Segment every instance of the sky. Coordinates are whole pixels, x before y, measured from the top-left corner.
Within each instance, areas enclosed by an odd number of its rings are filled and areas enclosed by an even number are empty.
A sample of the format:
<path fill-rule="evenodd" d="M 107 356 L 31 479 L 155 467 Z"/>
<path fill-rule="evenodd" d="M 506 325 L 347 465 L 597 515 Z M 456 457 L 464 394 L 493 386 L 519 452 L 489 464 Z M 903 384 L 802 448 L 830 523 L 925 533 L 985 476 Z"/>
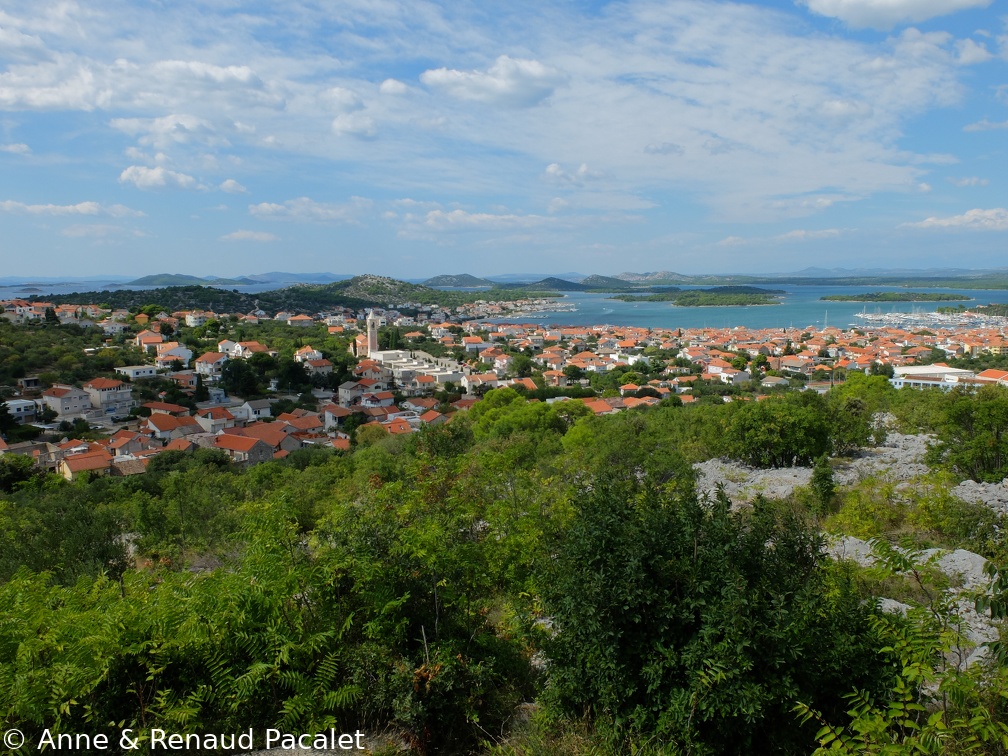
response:
<path fill-rule="evenodd" d="M 232 276 L 270 271 L 364 273 L 420 278 L 442 273 L 619 272 L 760 273 L 825 268 L 988 268 L 1008 266 L 1008 9 L 1002 0 L 766 0 L 762 2 L 541 0 L 502 3 L 413 0 L 201 0 L 4 0 L 0 5 L 0 276 L 141 275 L 160 272 Z"/>

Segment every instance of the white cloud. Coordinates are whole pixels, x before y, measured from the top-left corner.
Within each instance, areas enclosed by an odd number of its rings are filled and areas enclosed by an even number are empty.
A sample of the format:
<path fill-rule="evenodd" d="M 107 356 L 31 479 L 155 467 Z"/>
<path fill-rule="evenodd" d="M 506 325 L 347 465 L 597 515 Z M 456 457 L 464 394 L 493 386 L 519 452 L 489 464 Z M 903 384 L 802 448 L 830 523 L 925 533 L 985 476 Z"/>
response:
<path fill-rule="evenodd" d="M 196 60 L 165 60 L 155 63 L 152 67 L 153 73 L 179 78 L 200 80 L 219 85 L 233 85 L 262 86 L 262 81 L 254 71 L 247 66 L 223 66 Z"/>
<path fill-rule="evenodd" d="M 200 143 L 212 146 L 229 146 L 228 140 L 220 136 L 214 126 L 206 120 L 190 114 L 171 114 L 162 117 L 154 118 L 117 118 L 110 121 L 112 127 L 131 136 L 137 137 L 140 144 L 161 149 L 166 149 L 176 144 Z"/>
<path fill-rule="evenodd" d="M 158 166 L 153 168 L 134 165 L 123 170 L 119 178 L 120 182 L 132 184 L 140 189 L 145 190 L 171 187 L 185 189 L 192 189 L 201 188 L 192 176 L 167 169 L 162 166 Z"/>
<path fill-rule="evenodd" d="M 267 242 L 279 241 L 279 237 L 271 233 L 258 231 L 244 230 L 238 230 L 222 236 L 219 239 L 226 241 L 244 241 Z"/>
<path fill-rule="evenodd" d="M 250 214 L 257 217 L 277 219 L 329 223 L 356 223 L 363 214 L 373 206 L 372 201 L 364 198 L 355 197 L 345 204 L 318 203 L 307 197 L 301 197 L 281 203 L 261 203 L 249 206 Z"/>
<path fill-rule="evenodd" d="M 962 188 L 966 187 L 985 186 L 989 184 L 990 180 L 974 176 L 973 177 L 951 178 L 948 180 L 956 186 Z"/>
<path fill-rule="evenodd" d="M 465 71 L 443 68 L 424 71 L 419 78 L 428 87 L 439 89 L 456 98 L 509 107 L 531 107 L 552 95 L 556 88 L 564 83 L 566 78 L 559 70 L 535 60 L 513 58 L 502 54 L 487 71 Z"/>
<path fill-rule="evenodd" d="M 383 81 L 379 88 L 380 93 L 388 95 L 401 95 L 406 94 L 409 90 L 408 86 L 403 82 L 392 78 L 390 78 Z"/>
<path fill-rule="evenodd" d="M 35 215 L 98 215 L 102 213 L 102 206 L 97 202 L 90 201 L 82 202 L 72 205 L 36 204 L 31 205 L 10 200 L 0 202 L 0 209 L 9 212 L 22 212 Z"/>
<path fill-rule="evenodd" d="M 924 193 L 928 193 L 932 191 L 933 187 L 929 184 L 925 182 L 921 182 L 917 184 L 917 191 Z"/>
<path fill-rule="evenodd" d="M 960 228 L 974 230 L 1008 231 L 1008 209 L 1002 208 L 993 208 L 991 209 L 973 209 L 959 215 L 942 218 L 936 217 L 930 217 L 921 222 L 906 224 L 911 227 L 922 228 Z"/>
<path fill-rule="evenodd" d="M 814 13 L 842 20 L 849 25 L 856 28 L 865 28 L 888 29 L 903 23 L 918 23 L 933 18 L 972 8 L 983 8 L 990 4 L 991 0 L 802 0 Z"/>
<path fill-rule="evenodd" d="M 142 217 L 143 213 L 118 204 L 106 206 L 94 201 L 87 201 L 69 205 L 41 204 L 28 204 L 11 200 L 0 201 L 0 211 L 19 213 L 25 213 L 33 215 L 68 216 L 80 215 L 85 216 L 93 216 L 106 215 L 114 217 Z"/>
<path fill-rule="evenodd" d="M 545 216 L 533 215 L 478 213 L 470 213 L 459 209 L 450 211 L 436 210 L 427 213 L 423 222 L 425 228 L 440 231 L 467 231 L 471 230 L 492 231 L 542 227 L 553 223 L 556 219 Z"/>
<path fill-rule="evenodd" d="M 12 144 L 0 145 L 0 152 L 5 152 L 15 154 L 31 154 L 31 149 L 27 144 L 21 143 L 14 143 Z"/>
<path fill-rule="evenodd" d="M 724 246 L 728 247 L 741 246 L 745 245 L 749 243 L 746 239 L 738 236 L 728 236 L 715 243 L 719 246 Z"/>
<path fill-rule="evenodd" d="M 138 238 L 145 235 L 142 231 L 109 224 L 75 224 L 63 230 L 61 235 L 71 238 L 84 238 L 105 239 L 114 237 L 127 236 Z"/>
<path fill-rule="evenodd" d="M 363 108 L 364 104 L 360 97 L 354 92 L 348 89 L 341 87 L 333 87 L 320 93 L 320 100 L 327 103 L 338 112 L 352 112 Z"/>
<path fill-rule="evenodd" d="M 247 188 L 234 179 L 225 179 L 219 186 L 219 190 L 229 193 L 242 194 L 247 193 Z"/>
<path fill-rule="evenodd" d="M 681 145 L 669 142 L 662 142 L 658 143 L 650 143 L 644 147 L 644 152 L 648 154 L 665 155 L 683 155 L 686 151 Z"/>
<path fill-rule="evenodd" d="M 550 182 L 561 184 L 571 184 L 582 185 L 587 182 L 602 177 L 599 172 L 591 170 L 586 163 L 581 163 L 578 169 L 573 172 L 569 172 L 564 169 L 557 163 L 552 163 L 545 169 L 545 176 Z"/>
<path fill-rule="evenodd" d="M 334 133 L 341 136 L 345 135 L 366 138 L 371 138 L 377 135 L 377 128 L 374 119 L 360 112 L 338 114 L 332 121 L 331 128 Z"/>
<path fill-rule="evenodd" d="M 957 41 L 956 46 L 958 53 L 958 62 L 962 65 L 971 65 L 986 62 L 990 60 L 994 57 L 982 43 L 978 43 L 970 39 Z"/>
<path fill-rule="evenodd" d="M 963 130 L 967 132 L 979 132 L 984 131 L 1008 129 L 1008 121 L 998 122 L 992 122 L 987 119 L 984 119 L 980 121 L 965 126 Z"/>
<path fill-rule="evenodd" d="M 841 235 L 841 229 L 829 229 L 807 230 L 802 229 L 794 230 L 777 236 L 776 239 L 782 241 L 805 241 L 835 238 Z"/>

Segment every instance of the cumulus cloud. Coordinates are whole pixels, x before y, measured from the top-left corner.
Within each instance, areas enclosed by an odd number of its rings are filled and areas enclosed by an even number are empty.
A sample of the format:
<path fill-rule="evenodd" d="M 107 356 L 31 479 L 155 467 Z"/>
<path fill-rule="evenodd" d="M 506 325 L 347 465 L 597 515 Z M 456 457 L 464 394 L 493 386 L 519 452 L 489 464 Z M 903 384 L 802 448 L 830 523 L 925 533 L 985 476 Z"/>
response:
<path fill-rule="evenodd" d="M 980 120 L 981 121 L 965 126 L 963 130 L 967 132 L 979 132 L 984 131 L 1008 129 L 1008 121 L 998 122 L 992 122 L 987 119 Z"/>
<path fill-rule="evenodd" d="M 553 223 L 556 219 L 545 216 L 533 215 L 478 213 L 470 213 L 459 209 L 450 211 L 436 210 L 427 213 L 422 224 L 430 230 L 444 231 L 493 230 L 491 231 L 542 227 Z"/>
<path fill-rule="evenodd" d="M 222 236 L 219 239 L 226 241 L 252 241 L 264 243 L 269 242 L 278 241 L 279 237 L 271 233 L 258 231 L 244 230 L 238 230 Z"/>
<path fill-rule="evenodd" d="M 142 231 L 109 224 L 75 224 L 63 230 L 61 235 L 71 238 L 84 238 L 105 239 L 122 236 L 141 237 L 145 235 Z"/>
<path fill-rule="evenodd" d="M 0 145 L 0 152 L 5 152 L 15 154 L 31 154 L 31 149 L 27 144 L 21 143 L 14 143 L 12 144 Z"/>
<path fill-rule="evenodd" d="M 200 187 L 194 177 L 158 166 L 153 168 L 135 165 L 123 170 L 119 178 L 120 182 L 132 184 L 138 188 L 144 190 L 164 188 L 195 189 Z"/>
<path fill-rule="evenodd" d="M 333 120 L 331 126 L 333 132 L 338 135 L 356 136 L 362 138 L 373 138 L 377 133 L 377 128 L 374 119 L 360 112 L 338 114 Z"/>
<path fill-rule="evenodd" d="M 553 183 L 582 185 L 591 180 L 602 177 L 599 172 L 591 170 L 586 163 L 582 163 L 575 171 L 569 172 L 557 163 L 553 163 L 548 165 L 545 171 L 545 178 Z"/>
<path fill-rule="evenodd" d="M 71 205 L 37 204 L 27 204 L 16 201 L 0 201 L 0 210 L 7 212 L 21 212 L 36 215 L 99 215 L 102 211 L 102 207 L 99 203 L 91 201 L 82 202 Z"/>
<path fill-rule="evenodd" d="M 811 230 L 797 229 L 777 236 L 776 239 L 782 241 L 803 241 L 818 240 L 838 237 L 841 233 L 841 229 L 825 229 Z"/>
<path fill-rule="evenodd" d="M 219 189 L 225 192 L 239 194 L 247 193 L 247 188 L 234 179 L 226 179 L 219 185 Z"/>
<path fill-rule="evenodd" d="M 363 213 L 370 209 L 373 204 L 370 200 L 355 196 L 346 204 L 319 203 L 305 196 L 280 203 L 261 203 L 249 206 L 250 214 L 257 217 L 284 220 L 307 221 L 325 223 L 355 223 Z"/>
<path fill-rule="evenodd" d="M 650 143 L 644 147 L 644 152 L 648 154 L 663 155 L 683 155 L 686 151 L 681 145 L 669 142 L 662 142 L 658 143 Z"/>
<path fill-rule="evenodd" d="M 156 62 L 152 67 L 154 73 L 177 77 L 200 80 L 221 85 L 229 85 L 262 86 L 262 80 L 250 67 L 242 65 L 221 66 L 203 61 L 165 60 Z"/>
<path fill-rule="evenodd" d="M 378 89 L 382 94 L 391 95 L 401 95 L 406 94 L 409 90 L 408 86 L 403 82 L 392 78 L 390 78 L 383 81 Z"/>
<path fill-rule="evenodd" d="M 813 13 L 838 19 L 855 28 L 865 28 L 888 29 L 903 23 L 918 23 L 933 18 L 972 8 L 982 8 L 988 6 L 992 0 L 802 0 Z"/>
<path fill-rule="evenodd" d="M 487 71 L 466 71 L 444 68 L 428 70 L 421 74 L 420 79 L 428 87 L 441 90 L 458 99 L 509 107 L 532 107 L 548 97 L 567 79 L 560 71 L 536 60 L 515 58 L 502 54 Z"/>
<path fill-rule="evenodd" d="M 1002 208 L 993 208 L 991 209 L 972 209 L 960 215 L 941 218 L 937 217 L 930 217 L 918 223 L 906 224 L 911 227 L 922 228 L 959 228 L 973 230 L 1008 231 L 1008 209 Z"/>
<path fill-rule="evenodd" d="M 320 100 L 339 112 L 352 112 L 363 108 L 364 104 L 360 97 L 354 92 L 348 89 L 341 87 L 333 87 L 322 92 L 319 98 Z"/>
<path fill-rule="evenodd" d="M 175 144 L 201 143 L 211 146 L 228 146 L 228 140 L 218 134 L 216 128 L 207 120 L 188 114 L 171 114 L 156 118 L 117 118 L 110 121 L 112 127 L 131 136 L 137 137 L 140 144 L 161 149 L 166 149 Z"/>
<path fill-rule="evenodd" d="M 990 60 L 994 57 L 983 44 L 970 39 L 957 41 L 956 46 L 958 53 L 958 62 L 962 65 L 971 65 L 986 62 Z"/>
<path fill-rule="evenodd" d="M 69 205 L 41 204 L 28 204 L 11 200 L 0 201 L 0 211 L 36 215 L 63 216 L 93 216 L 106 215 L 114 217 L 142 217 L 143 213 L 118 204 L 106 206 L 94 201 L 87 201 Z"/>
<path fill-rule="evenodd" d="M 948 179 L 956 186 L 962 188 L 966 187 L 985 186 L 989 184 L 989 180 L 979 177 L 974 176 L 972 177 L 952 178 Z"/>

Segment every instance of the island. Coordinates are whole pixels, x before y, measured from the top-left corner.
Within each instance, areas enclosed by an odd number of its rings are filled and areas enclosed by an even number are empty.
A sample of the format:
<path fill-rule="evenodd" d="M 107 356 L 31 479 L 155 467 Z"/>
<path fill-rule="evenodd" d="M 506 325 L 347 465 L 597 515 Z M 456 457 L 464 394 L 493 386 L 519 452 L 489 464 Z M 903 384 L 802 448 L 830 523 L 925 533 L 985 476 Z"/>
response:
<path fill-rule="evenodd" d="M 722 286 L 713 288 L 683 290 L 673 287 L 647 295 L 619 294 L 610 298 L 630 302 L 669 302 L 675 306 L 682 307 L 726 306 L 755 306 L 780 304 L 779 298 L 786 293 L 782 290 L 766 289 L 749 286 Z"/>
<path fill-rule="evenodd" d="M 833 294 L 820 297 L 821 301 L 863 302 L 872 303 L 905 302 L 948 302 L 971 301 L 971 297 L 957 294 L 926 292 L 870 292 L 859 294 Z"/>

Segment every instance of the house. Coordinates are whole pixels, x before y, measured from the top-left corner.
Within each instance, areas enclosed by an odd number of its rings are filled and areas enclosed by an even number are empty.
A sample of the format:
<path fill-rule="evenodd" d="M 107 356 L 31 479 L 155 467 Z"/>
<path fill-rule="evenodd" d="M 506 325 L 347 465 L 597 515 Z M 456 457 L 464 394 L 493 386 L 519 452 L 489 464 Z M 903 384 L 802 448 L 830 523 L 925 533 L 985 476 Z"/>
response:
<path fill-rule="evenodd" d="M 25 399 L 10 399 L 3 403 L 7 406 L 10 416 L 20 424 L 29 423 L 35 420 L 37 410 L 37 406 L 34 401 Z"/>
<path fill-rule="evenodd" d="M 205 431 L 195 419 L 190 416 L 177 417 L 166 413 L 154 413 L 141 423 L 141 430 L 151 434 L 155 438 L 163 441 L 167 441 Z"/>
<path fill-rule="evenodd" d="M 462 377 L 462 385 L 468 393 L 472 394 L 482 390 L 497 388 L 500 384 L 496 373 L 466 375 Z"/>
<path fill-rule="evenodd" d="M 156 366 L 165 369 L 169 368 L 177 362 L 181 363 L 181 368 L 187 368 L 193 355 L 191 350 L 177 342 L 167 342 L 157 346 Z"/>
<path fill-rule="evenodd" d="M 340 406 L 336 404 L 330 404 L 322 409 L 323 425 L 324 429 L 328 431 L 334 428 L 341 427 L 344 421 L 353 412 L 349 408 Z"/>
<path fill-rule="evenodd" d="M 140 379 L 156 377 L 157 373 L 156 367 L 149 365 L 134 365 L 130 366 L 117 367 L 114 369 L 116 373 L 122 375 L 132 381 Z"/>
<path fill-rule="evenodd" d="M 101 475 L 110 474 L 112 466 L 112 457 L 107 451 L 101 450 L 65 456 L 58 466 L 59 474 L 69 481 L 74 481 L 84 474 Z"/>
<path fill-rule="evenodd" d="M 259 439 L 268 445 L 273 452 L 285 451 L 290 452 L 301 448 L 302 444 L 300 440 L 293 435 L 294 428 L 282 423 L 253 423 L 243 428 L 233 428 L 225 431 L 223 435 L 235 435 Z"/>
<path fill-rule="evenodd" d="M 297 362 L 304 363 L 313 360 L 319 360 L 323 359 L 322 353 L 309 345 L 305 345 L 297 350 L 294 354 L 293 359 Z"/>
<path fill-rule="evenodd" d="M 190 414 L 189 408 L 182 405 L 167 402 L 157 401 L 143 403 L 142 407 L 149 410 L 152 413 L 161 413 L 179 416 L 185 416 Z"/>
<path fill-rule="evenodd" d="M 195 364 L 196 374 L 204 377 L 207 382 L 215 382 L 219 380 L 222 374 L 222 370 L 224 365 L 229 358 L 227 354 L 223 352 L 207 352 L 196 359 Z"/>
<path fill-rule="evenodd" d="M 235 427 L 235 419 L 231 412 L 222 407 L 213 407 L 197 411 L 196 421 L 205 432 L 218 434 L 226 429 Z"/>
<path fill-rule="evenodd" d="M 132 388 L 127 384 L 117 379 L 101 378 L 94 378 L 83 385 L 83 389 L 89 395 L 92 407 L 100 410 L 105 416 L 124 416 L 129 414 L 135 404 L 132 398 Z"/>
<path fill-rule="evenodd" d="M 135 343 L 138 348 L 145 352 L 149 352 L 156 351 L 157 345 L 164 341 L 162 334 L 148 330 L 143 330 L 135 337 Z"/>
<path fill-rule="evenodd" d="M 314 325 L 314 320 L 309 316 L 301 314 L 290 317 L 286 320 L 289 326 L 307 327 Z"/>
<path fill-rule="evenodd" d="M 67 385 L 57 384 L 43 392 L 42 399 L 48 409 L 56 413 L 57 419 L 62 420 L 87 414 L 92 410 L 91 397 L 89 393 L 79 388 Z"/>
<path fill-rule="evenodd" d="M 226 452 L 235 463 L 250 466 L 272 460 L 274 452 L 268 444 L 260 439 L 252 437 L 240 436 L 225 433 L 219 435 L 214 439 L 213 448 L 220 449 Z"/>
<path fill-rule="evenodd" d="M 110 451 L 116 457 L 126 456 L 135 454 L 148 448 L 148 438 L 136 432 L 125 430 L 120 430 L 110 438 L 108 447 Z"/>
<path fill-rule="evenodd" d="M 248 400 L 240 406 L 231 409 L 232 415 L 238 420 L 243 420 L 247 422 L 251 422 L 272 416 L 271 413 L 271 404 L 269 400 L 263 399 L 257 400 Z"/>
<path fill-rule="evenodd" d="M 447 416 L 444 415 L 432 409 L 420 415 L 420 419 L 424 424 L 434 426 L 442 424 L 448 420 Z"/>
<path fill-rule="evenodd" d="M 330 375 L 333 371 L 333 365 L 331 361 L 324 359 L 308 360 L 304 362 L 305 367 L 310 375 Z"/>

